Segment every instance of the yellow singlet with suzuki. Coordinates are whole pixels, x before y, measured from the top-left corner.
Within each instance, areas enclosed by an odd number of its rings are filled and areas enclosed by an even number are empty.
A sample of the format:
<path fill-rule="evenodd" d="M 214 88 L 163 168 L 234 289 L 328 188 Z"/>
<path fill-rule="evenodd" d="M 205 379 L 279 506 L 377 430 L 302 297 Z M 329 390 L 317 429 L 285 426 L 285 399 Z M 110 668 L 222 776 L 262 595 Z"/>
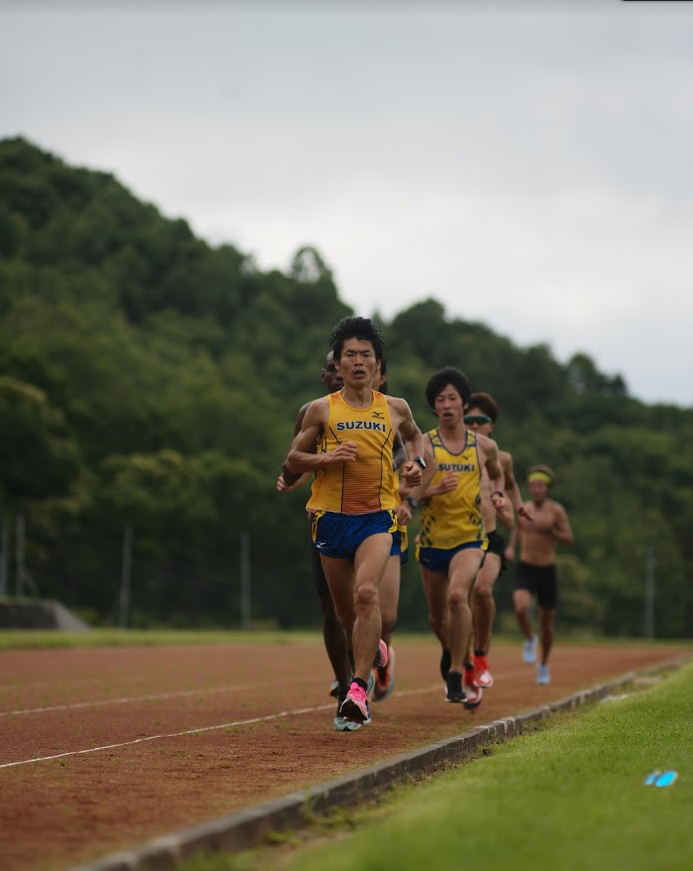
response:
<path fill-rule="evenodd" d="M 386 395 L 372 390 L 372 404 L 366 408 L 353 408 L 345 402 L 340 391 L 328 396 L 330 411 L 325 433 L 317 446 L 317 454 L 333 450 L 341 443 L 352 441 L 358 445 L 355 461 L 324 466 L 318 469 L 312 487 L 312 495 L 306 506 L 309 511 L 324 511 L 355 515 L 393 509 L 395 505 L 393 454 L 394 432 L 389 413 Z"/>
<path fill-rule="evenodd" d="M 430 484 L 434 485 L 450 471 L 458 475 L 457 490 L 434 496 L 425 501 L 421 519 L 420 546 L 449 549 L 475 541 L 484 541 L 486 535 L 481 512 L 481 478 L 482 472 L 478 457 L 476 433 L 467 429 L 466 445 L 460 453 L 451 453 L 445 446 L 437 428 L 426 433 L 435 456 L 436 472 Z"/>

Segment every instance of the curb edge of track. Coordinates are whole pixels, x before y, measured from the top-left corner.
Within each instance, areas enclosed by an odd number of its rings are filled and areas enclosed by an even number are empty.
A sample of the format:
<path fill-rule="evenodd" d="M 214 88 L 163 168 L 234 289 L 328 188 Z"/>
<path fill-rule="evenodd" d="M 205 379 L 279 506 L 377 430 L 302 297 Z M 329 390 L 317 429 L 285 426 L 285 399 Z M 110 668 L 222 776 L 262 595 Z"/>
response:
<path fill-rule="evenodd" d="M 344 807 L 374 799 L 386 790 L 415 778 L 433 774 L 462 761 L 488 745 L 519 736 L 535 723 L 547 720 L 555 713 L 571 711 L 606 697 L 640 677 L 678 668 L 692 659 L 693 655 L 684 655 L 639 672 L 631 671 L 613 680 L 598 684 L 522 714 L 503 718 L 473 728 L 461 734 L 397 756 L 337 779 L 326 781 L 309 788 L 188 828 L 152 839 L 136 849 L 115 853 L 93 863 L 73 868 L 67 871 L 170 871 L 204 851 L 233 853 L 265 845 L 270 834 L 303 827 L 315 815 L 323 814 L 333 807 Z"/>

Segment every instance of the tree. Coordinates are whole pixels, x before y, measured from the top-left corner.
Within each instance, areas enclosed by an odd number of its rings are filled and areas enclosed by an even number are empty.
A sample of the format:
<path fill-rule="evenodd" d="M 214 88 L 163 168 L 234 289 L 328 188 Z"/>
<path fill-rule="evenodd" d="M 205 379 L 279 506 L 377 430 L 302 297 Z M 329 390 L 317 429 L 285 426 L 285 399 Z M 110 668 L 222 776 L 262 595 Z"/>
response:
<path fill-rule="evenodd" d="M 37 387 L 6 376 L 0 376 L 0 473 L 0 510 L 5 516 L 24 507 L 33 500 L 39 500 L 68 494 L 79 473 L 79 449 L 66 428 L 63 414 L 48 403 L 45 393 Z"/>

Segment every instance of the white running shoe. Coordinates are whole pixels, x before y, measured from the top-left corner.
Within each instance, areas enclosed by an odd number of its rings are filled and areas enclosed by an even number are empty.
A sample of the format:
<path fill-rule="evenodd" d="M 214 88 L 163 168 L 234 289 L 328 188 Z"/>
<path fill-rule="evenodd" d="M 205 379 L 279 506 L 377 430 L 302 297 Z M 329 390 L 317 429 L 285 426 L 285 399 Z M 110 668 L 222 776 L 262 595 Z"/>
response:
<path fill-rule="evenodd" d="M 551 682 L 549 664 L 537 664 L 537 672 L 536 683 L 540 685 L 544 685 L 548 686 Z"/>
<path fill-rule="evenodd" d="M 534 664 L 536 660 L 537 648 L 537 639 L 534 635 L 532 638 L 524 642 L 523 653 L 523 661 L 527 664 Z"/>
<path fill-rule="evenodd" d="M 482 700 L 483 689 L 477 686 L 472 682 L 473 678 L 473 671 L 465 671 L 463 678 L 463 690 L 465 697 L 462 705 L 467 709 L 473 709 L 479 706 Z"/>

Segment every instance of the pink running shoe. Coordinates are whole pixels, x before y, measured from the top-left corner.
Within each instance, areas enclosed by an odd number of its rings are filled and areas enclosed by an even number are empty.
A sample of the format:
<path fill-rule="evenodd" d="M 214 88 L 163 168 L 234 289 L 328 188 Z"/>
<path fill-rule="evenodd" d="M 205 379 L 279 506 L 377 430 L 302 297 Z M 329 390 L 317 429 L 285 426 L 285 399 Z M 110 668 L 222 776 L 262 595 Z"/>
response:
<path fill-rule="evenodd" d="M 384 641 L 380 638 L 378 646 L 378 651 L 374 660 L 373 665 L 374 668 L 383 667 L 387 665 L 388 659 L 388 648 Z"/>
<path fill-rule="evenodd" d="M 340 715 L 349 721 L 359 723 L 365 725 L 371 722 L 369 706 L 366 691 L 354 681 L 351 685 L 346 697 L 339 710 Z"/>

